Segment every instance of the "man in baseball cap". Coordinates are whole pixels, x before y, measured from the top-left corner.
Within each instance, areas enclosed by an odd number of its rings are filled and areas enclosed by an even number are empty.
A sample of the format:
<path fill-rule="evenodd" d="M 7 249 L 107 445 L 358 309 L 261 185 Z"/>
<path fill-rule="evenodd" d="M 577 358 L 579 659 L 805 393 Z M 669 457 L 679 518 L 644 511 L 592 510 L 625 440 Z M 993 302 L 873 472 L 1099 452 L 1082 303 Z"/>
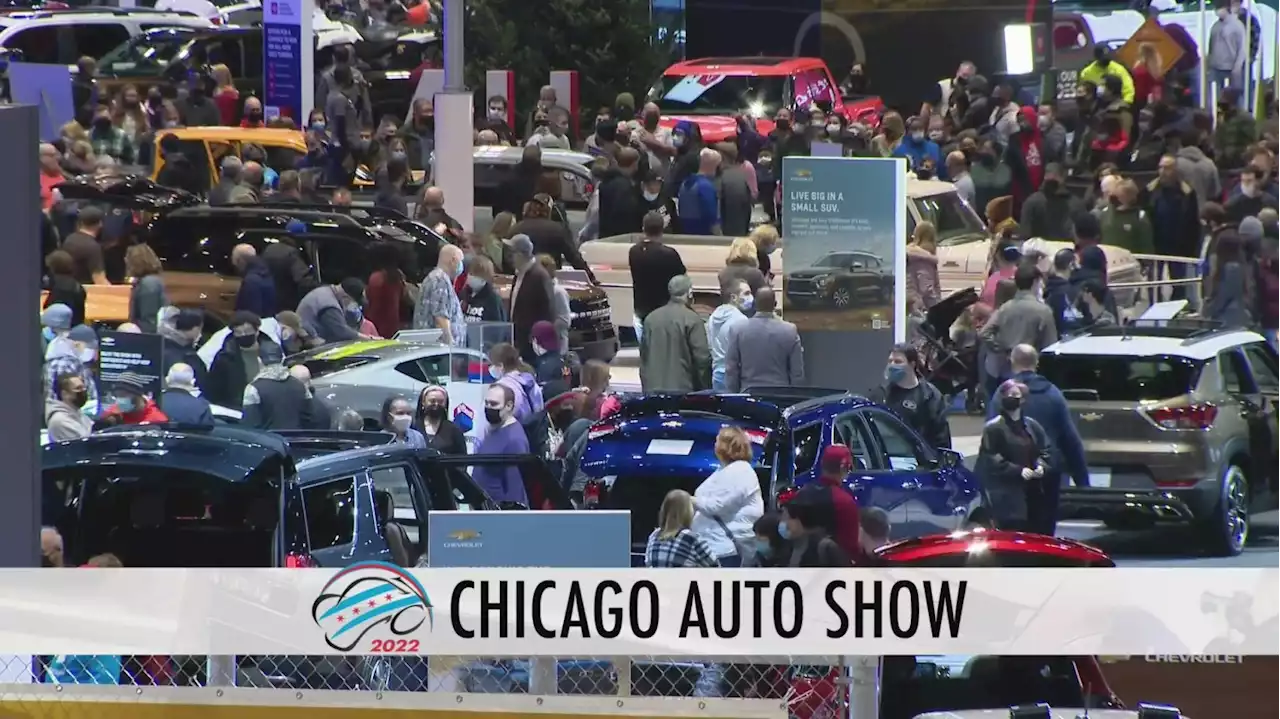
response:
<path fill-rule="evenodd" d="M 856 465 L 850 447 L 840 444 L 834 444 L 825 448 L 821 457 L 819 469 L 819 485 L 828 491 L 833 510 L 834 526 L 827 528 L 831 537 L 855 562 L 864 554 L 860 537 L 860 516 L 858 504 L 851 490 L 844 484 Z"/>

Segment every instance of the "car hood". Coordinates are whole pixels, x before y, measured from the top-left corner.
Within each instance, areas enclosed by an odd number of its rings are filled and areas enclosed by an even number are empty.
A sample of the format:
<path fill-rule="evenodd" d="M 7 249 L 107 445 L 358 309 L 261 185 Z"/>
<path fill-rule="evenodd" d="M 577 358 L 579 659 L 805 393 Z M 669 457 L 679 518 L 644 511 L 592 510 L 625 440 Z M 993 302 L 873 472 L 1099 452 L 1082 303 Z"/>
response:
<path fill-rule="evenodd" d="M 728 424 L 735 424 L 746 429 L 758 429 L 749 423 L 728 421 L 722 418 L 665 414 L 619 421 L 614 432 L 604 436 L 597 436 L 599 424 L 593 429 L 581 462 L 582 471 L 590 477 L 599 477 L 641 473 L 709 475 L 721 467 L 714 451 L 716 439 L 721 429 Z M 762 456 L 762 446 L 753 444 L 756 461 Z"/>
<path fill-rule="evenodd" d="M 1087 714 L 1089 719 L 1138 719 L 1138 712 L 1125 709 L 1092 709 L 1085 713 L 1083 706 L 1071 706 L 1059 707 L 1055 706 L 1050 711 L 1050 719 L 1076 719 Z M 930 711 L 924 714 L 916 714 L 914 719 L 1009 719 L 1009 709 L 972 709 L 961 711 Z"/>
<path fill-rule="evenodd" d="M 738 134 L 736 121 L 728 115 L 695 115 L 674 115 L 663 117 L 659 125 L 673 130 L 679 122 L 687 121 L 698 125 L 705 145 L 727 140 L 733 138 Z M 757 119 L 755 123 L 757 132 L 767 134 L 774 129 L 774 121 L 767 119 Z"/>
<path fill-rule="evenodd" d="M 835 268 L 827 268 L 807 267 L 793 271 L 789 271 L 785 274 L 790 278 L 805 279 L 826 275 L 834 274 L 839 271 Z"/>

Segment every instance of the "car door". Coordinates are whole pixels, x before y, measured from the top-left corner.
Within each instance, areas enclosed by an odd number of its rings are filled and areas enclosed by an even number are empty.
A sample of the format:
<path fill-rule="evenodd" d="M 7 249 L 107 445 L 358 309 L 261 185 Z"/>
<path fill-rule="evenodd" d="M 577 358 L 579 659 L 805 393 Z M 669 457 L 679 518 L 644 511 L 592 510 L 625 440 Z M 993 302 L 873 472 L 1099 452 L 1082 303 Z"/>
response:
<path fill-rule="evenodd" d="M 20 51 L 24 62 L 47 64 L 74 64 L 78 58 L 74 52 L 74 37 L 71 25 L 52 25 L 33 22 L 15 31 L 4 40 L 4 47 L 10 50 Z"/>
<path fill-rule="evenodd" d="M 416 465 L 405 462 L 397 462 L 370 467 L 370 473 L 376 508 L 379 494 L 384 493 L 389 496 L 392 508 L 392 516 L 388 518 L 379 517 L 378 528 L 383 538 L 387 561 L 394 561 L 385 540 L 387 532 L 384 521 L 389 520 L 402 528 L 410 543 L 410 556 L 407 566 L 415 566 L 426 550 L 427 526 L 430 511 L 433 507 L 430 493 L 426 491 L 424 481 Z"/>
<path fill-rule="evenodd" d="M 834 423 L 834 442 L 848 446 L 854 458 L 854 467 L 849 478 L 850 486 L 860 507 L 876 507 L 885 511 L 889 515 L 891 538 L 896 539 L 912 536 L 905 533 L 913 524 L 909 515 L 915 490 L 906 482 L 894 477 L 888 476 L 884 469 L 887 464 L 882 457 L 879 444 L 873 437 L 861 411 L 854 411 L 837 416 Z"/>
<path fill-rule="evenodd" d="M 355 554 L 354 542 L 357 535 L 357 495 L 361 487 L 367 490 L 369 482 L 367 473 L 361 472 L 355 475 L 342 475 L 306 484 L 301 490 L 303 509 L 311 557 L 321 567 L 341 567 L 351 563 Z"/>
<path fill-rule="evenodd" d="M 1250 429 L 1252 456 L 1263 460 L 1269 477 L 1269 487 L 1272 492 L 1277 491 L 1277 462 L 1278 448 L 1277 404 L 1280 391 L 1280 373 L 1277 369 L 1277 358 L 1275 350 L 1268 344 L 1259 342 L 1245 346 L 1243 350 L 1253 380 L 1256 393 L 1251 399 L 1256 403 L 1257 407 Z M 1254 465 L 1263 465 L 1262 460 Z"/>
<path fill-rule="evenodd" d="M 890 488 L 901 488 L 909 505 L 906 514 L 908 522 L 907 536 L 919 536 L 952 531 L 960 525 L 965 506 L 951 482 L 947 481 L 950 475 L 940 476 L 936 456 L 916 433 L 890 412 L 876 408 L 863 410 L 865 420 L 873 440 L 878 448 L 880 461 L 877 481 Z"/>

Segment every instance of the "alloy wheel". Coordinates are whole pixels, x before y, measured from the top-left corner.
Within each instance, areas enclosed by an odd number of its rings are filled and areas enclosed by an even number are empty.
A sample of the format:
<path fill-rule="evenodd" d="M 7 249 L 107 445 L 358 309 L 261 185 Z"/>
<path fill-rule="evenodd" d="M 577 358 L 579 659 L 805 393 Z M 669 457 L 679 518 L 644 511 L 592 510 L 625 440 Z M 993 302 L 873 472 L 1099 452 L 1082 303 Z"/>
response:
<path fill-rule="evenodd" d="M 1239 553 L 1244 547 L 1248 537 L 1249 527 L 1249 500 L 1248 481 L 1241 469 L 1233 465 L 1227 471 L 1224 481 L 1222 508 L 1223 516 L 1223 524 L 1226 534 L 1226 538 L 1233 553 Z"/>
<path fill-rule="evenodd" d="M 844 309 L 848 307 L 851 303 L 851 295 L 850 290 L 846 287 L 838 287 L 833 294 L 833 302 L 837 308 Z"/>

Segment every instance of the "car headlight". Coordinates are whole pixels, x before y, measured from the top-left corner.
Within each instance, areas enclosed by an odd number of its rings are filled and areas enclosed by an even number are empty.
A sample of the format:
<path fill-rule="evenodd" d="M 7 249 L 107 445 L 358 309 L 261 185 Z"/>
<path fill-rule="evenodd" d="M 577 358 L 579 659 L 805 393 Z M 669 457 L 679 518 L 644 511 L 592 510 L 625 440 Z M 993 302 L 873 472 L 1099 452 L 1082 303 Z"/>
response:
<path fill-rule="evenodd" d="M 814 282 L 819 285 L 824 287 L 830 284 L 833 279 L 833 275 L 827 274 L 829 275 L 822 275 L 814 278 Z"/>

